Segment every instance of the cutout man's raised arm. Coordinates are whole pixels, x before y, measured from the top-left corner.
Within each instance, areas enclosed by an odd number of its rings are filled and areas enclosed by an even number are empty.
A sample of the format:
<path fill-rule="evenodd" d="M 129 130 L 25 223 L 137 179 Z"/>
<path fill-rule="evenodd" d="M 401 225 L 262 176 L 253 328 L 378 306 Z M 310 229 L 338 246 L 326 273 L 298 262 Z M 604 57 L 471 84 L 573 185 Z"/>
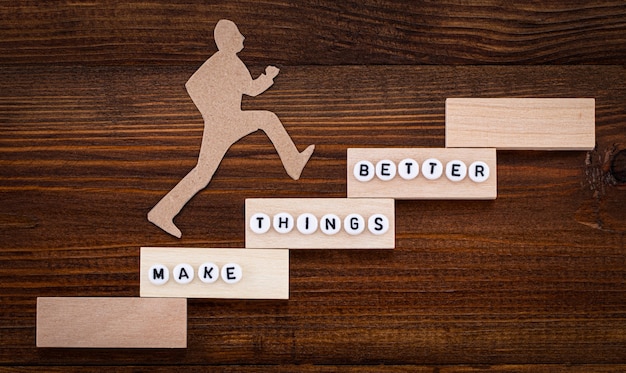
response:
<path fill-rule="evenodd" d="M 265 73 L 260 75 L 257 79 L 252 80 L 251 84 L 242 92 L 249 96 L 256 96 L 264 92 L 273 85 L 274 81 L 274 77 L 278 75 L 279 69 L 273 66 L 267 66 Z"/>

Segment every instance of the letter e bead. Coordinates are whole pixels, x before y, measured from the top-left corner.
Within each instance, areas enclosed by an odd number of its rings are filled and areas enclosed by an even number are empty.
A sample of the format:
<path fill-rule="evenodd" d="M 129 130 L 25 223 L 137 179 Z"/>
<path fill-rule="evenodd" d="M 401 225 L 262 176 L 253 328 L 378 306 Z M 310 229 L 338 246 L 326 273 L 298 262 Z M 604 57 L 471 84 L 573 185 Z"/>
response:
<path fill-rule="evenodd" d="M 223 266 L 221 272 L 221 276 L 224 281 L 229 284 L 234 284 L 238 282 L 242 279 L 242 268 L 238 264 L 234 263 L 228 263 Z"/>

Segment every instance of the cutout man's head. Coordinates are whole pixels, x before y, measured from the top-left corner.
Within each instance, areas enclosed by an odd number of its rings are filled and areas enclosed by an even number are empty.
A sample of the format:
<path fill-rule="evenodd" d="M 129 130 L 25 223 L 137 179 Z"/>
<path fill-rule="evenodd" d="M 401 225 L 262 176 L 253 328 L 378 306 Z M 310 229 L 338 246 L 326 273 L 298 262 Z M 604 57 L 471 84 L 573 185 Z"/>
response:
<path fill-rule="evenodd" d="M 214 39 L 219 51 L 232 52 L 237 53 L 243 49 L 243 44 L 244 36 L 239 31 L 235 23 L 229 20 L 222 19 L 216 24 L 214 31 Z"/>

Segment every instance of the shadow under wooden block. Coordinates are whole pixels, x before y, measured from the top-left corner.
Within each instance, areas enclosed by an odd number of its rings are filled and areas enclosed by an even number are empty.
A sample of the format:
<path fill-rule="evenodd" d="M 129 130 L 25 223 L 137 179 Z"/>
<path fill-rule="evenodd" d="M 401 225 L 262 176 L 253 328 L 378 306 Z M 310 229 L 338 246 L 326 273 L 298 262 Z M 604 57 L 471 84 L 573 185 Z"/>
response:
<path fill-rule="evenodd" d="M 595 146 L 595 99 L 591 98 L 448 98 L 446 102 L 445 137 L 447 147 L 491 147 L 510 150 L 592 150 Z"/>
<path fill-rule="evenodd" d="M 350 148 L 347 152 L 347 193 L 349 198 L 386 198 L 424 200 L 429 199 L 477 200 L 491 200 L 497 198 L 497 173 L 496 150 L 492 148 Z"/>
<path fill-rule="evenodd" d="M 187 348 L 187 299 L 138 298 L 84 297 L 39 297 L 37 301 L 37 347 L 86 348 Z"/>
<path fill-rule="evenodd" d="M 241 299 L 289 299 L 289 251 L 282 249 L 250 250 L 243 249 L 152 247 L 142 247 L 140 258 L 140 297 L 173 297 L 196 298 Z"/>
<path fill-rule="evenodd" d="M 393 249 L 395 245 L 395 201 L 391 199 L 379 199 L 313 198 L 259 198 L 261 199 L 246 199 L 246 248 L 257 248 L 322 249 Z"/>

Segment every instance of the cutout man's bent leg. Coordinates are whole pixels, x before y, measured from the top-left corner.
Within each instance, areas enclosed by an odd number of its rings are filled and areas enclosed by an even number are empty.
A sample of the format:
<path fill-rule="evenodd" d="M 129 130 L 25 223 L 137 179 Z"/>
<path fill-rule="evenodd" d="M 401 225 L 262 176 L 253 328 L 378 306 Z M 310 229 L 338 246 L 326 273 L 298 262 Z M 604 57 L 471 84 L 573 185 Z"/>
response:
<path fill-rule="evenodd" d="M 315 146 L 311 145 L 300 153 L 278 117 L 274 113 L 267 111 L 244 111 L 248 126 L 251 120 L 259 129 L 264 131 L 271 141 L 276 149 L 279 156 L 288 175 L 294 180 L 298 180 L 303 170 L 311 156 L 314 150 Z"/>

